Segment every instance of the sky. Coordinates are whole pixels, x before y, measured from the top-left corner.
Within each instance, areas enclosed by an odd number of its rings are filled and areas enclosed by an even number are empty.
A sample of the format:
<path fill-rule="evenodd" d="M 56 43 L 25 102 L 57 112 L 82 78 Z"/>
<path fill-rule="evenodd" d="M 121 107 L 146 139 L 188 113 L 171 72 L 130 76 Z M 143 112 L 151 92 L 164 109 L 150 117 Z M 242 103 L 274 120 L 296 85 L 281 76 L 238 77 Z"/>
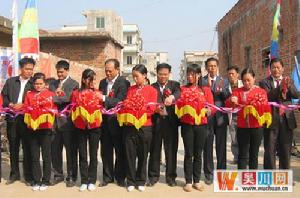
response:
<path fill-rule="evenodd" d="M 168 52 L 169 62 L 172 65 L 175 79 L 178 78 L 180 62 L 183 59 L 184 51 L 190 51 L 209 50 L 218 51 L 218 44 L 217 33 L 215 32 L 217 23 L 235 4 L 239 0 L 211 0 L 207 1 L 203 0 L 105 0 L 38 0 L 39 22 L 39 26 L 43 29 L 59 29 L 64 25 L 84 25 L 86 21 L 81 12 L 91 9 L 109 9 L 113 10 L 122 17 L 125 24 L 136 24 L 139 26 L 142 38 L 144 43 L 143 48 L 145 52 L 159 51 Z M 0 0 L 0 15 L 11 18 L 11 14 L 12 0 Z M 18 11 L 19 19 L 23 14 L 26 0 L 18 0 L 19 13 Z"/>

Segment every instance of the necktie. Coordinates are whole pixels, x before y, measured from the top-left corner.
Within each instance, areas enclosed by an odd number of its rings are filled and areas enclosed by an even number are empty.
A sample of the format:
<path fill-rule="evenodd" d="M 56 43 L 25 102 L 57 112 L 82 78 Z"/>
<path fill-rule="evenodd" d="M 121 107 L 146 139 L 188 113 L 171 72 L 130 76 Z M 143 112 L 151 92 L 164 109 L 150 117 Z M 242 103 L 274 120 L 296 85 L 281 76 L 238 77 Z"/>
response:
<path fill-rule="evenodd" d="M 215 83 L 215 80 L 211 80 L 211 88 L 213 88 Z"/>
<path fill-rule="evenodd" d="M 275 88 L 279 87 L 280 83 L 280 80 L 276 80 L 276 87 Z"/>

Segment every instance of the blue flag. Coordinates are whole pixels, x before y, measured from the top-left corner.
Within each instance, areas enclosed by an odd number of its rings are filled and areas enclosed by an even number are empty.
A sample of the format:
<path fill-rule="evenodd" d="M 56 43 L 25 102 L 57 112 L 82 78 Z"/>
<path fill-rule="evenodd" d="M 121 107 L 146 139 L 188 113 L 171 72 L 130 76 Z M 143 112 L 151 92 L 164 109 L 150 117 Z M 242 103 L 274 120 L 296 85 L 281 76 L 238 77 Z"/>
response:
<path fill-rule="evenodd" d="M 292 79 L 294 82 L 294 84 L 297 90 L 300 91 L 300 73 L 298 61 L 296 56 L 295 58 L 295 64 L 296 62 L 294 69 L 292 73 Z M 300 104 L 300 100 L 299 98 L 297 99 L 292 99 L 292 103 L 295 104 Z"/>

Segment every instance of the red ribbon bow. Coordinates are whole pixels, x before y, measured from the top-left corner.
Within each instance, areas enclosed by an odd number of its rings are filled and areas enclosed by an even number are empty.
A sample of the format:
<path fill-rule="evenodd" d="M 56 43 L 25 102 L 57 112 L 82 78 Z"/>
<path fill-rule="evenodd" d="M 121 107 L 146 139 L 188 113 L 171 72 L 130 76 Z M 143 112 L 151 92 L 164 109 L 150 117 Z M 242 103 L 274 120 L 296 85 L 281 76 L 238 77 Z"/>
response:
<path fill-rule="evenodd" d="M 111 90 L 108 95 L 108 97 L 113 98 L 114 96 L 114 90 Z"/>
<path fill-rule="evenodd" d="M 165 96 L 166 98 L 170 96 L 172 93 L 170 89 L 169 88 L 165 88 L 163 91 L 164 98 Z"/>

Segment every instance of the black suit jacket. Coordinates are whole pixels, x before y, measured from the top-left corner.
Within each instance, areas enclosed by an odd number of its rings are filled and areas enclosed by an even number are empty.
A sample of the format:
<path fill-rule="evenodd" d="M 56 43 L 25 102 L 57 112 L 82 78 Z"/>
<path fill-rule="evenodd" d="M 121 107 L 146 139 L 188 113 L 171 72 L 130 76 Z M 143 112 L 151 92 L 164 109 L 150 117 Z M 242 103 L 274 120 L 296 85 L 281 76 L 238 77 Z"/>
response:
<path fill-rule="evenodd" d="M 102 91 L 103 95 L 106 95 L 104 104 L 106 109 L 110 109 L 115 107 L 119 102 L 124 100 L 126 98 L 128 87 L 129 89 L 130 83 L 124 77 L 120 76 L 115 80 L 115 81 L 112 87 L 113 93 L 113 97 L 106 96 L 108 95 L 107 90 L 108 82 L 107 84 L 106 78 L 101 80 L 99 86 L 99 90 Z"/>
<path fill-rule="evenodd" d="M 72 77 L 68 77 L 62 86 L 62 90 L 64 91 L 64 96 L 55 96 L 53 97 L 53 101 L 57 106 L 60 111 L 64 109 L 66 106 L 70 104 L 71 96 L 73 91 L 79 88 L 79 83 L 71 78 Z M 73 126 L 72 122 L 69 116 L 67 117 L 58 116 L 57 118 L 56 116 L 56 123 L 55 127 L 56 127 L 60 130 L 72 130 Z M 52 91 L 55 91 L 58 87 L 60 83 L 60 80 L 55 80 L 49 85 L 49 89 Z"/>
<path fill-rule="evenodd" d="M 165 88 L 167 88 L 171 91 L 171 95 L 174 95 L 176 101 L 180 96 L 180 85 L 179 83 L 175 81 L 169 80 L 167 83 Z M 172 106 L 167 106 L 166 109 L 168 114 L 167 118 L 171 121 L 173 125 L 177 127 L 179 123 L 178 117 L 176 116 L 175 111 L 175 105 L 170 105 Z M 158 103 L 164 103 L 164 100 L 165 98 L 163 94 L 160 90 L 160 86 L 158 82 L 154 83 L 151 85 L 157 90 L 158 94 Z M 153 118 L 154 124 L 160 124 L 158 123 L 159 121 L 160 115 L 156 113 L 156 114 L 153 115 Z"/>
<path fill-rule="evenodd" d="M 283 99 L 282 94 L 282 89 L 281 85 L 276 88 L 274 86 L 273 80 L 271 76 L 268 77 L 259 82 L 259 86 L 264 89 L 265 89 L 268 95 L 268 101 L 271 102 L 275 102 L 287 105 L 291 104 L 291 99 L 294 98 L 299 98 L 300 94 L 295 87 L 293 82 L 290 88 L 288 90 L 286 99 Z M 284 111 L 286 112 L 282 115 L 286 120 L 287 118 L 288 128 L 292 130 L 296 128 L 297 126 L 295 116 L 293 111 Z M 270 127 L 271 128 L 278 128 L 280 123 L 280 119 L 279 110 L 278 108 L 273 106 L 272 109 L 272 123 Z"/>
<path fill-rule="evenodd" d="M 21 86 L 20 77 L 18 76 L 14 77 L 12 77 L 8 79 L 5 83 L 1 93 L 3 98 L 3 107 L 8 107 L 10 103 L 16 104 L 18 100 L 19 95 Z M 25 86 L 24 92 L 23 94 L 23 98 L 22 102 L 24 102 L 24 100 L 25 96 L 28 91 L 33 89 L 33 85 L 32 78 L 29 80 Z M 7 120 L 10 121 L 12 121 L 12 119 L 7 116 Z"/>
<path fill-rule="evenodd" d="M 215 105 L 219 107 L 224 107 L 226 99 L 231 95 L 229 86 L 230 84 L 228 80 L 226 79 L 222 79 L 222 77 L 218 76 L 217 75 L 216 82 L 211 86 L 211 90 L 213 94 L 214 100 Z M 217 111 L 214 116 L 209 117 L 208 121 L 210 125 L 214 125 L 221 126 L 228 125 L 229 121 L 228 120 L 228 115 L 219 111 Z M 205 76 L 199 80 L 199 85 L 202 86 L 208 86 L 208 75 Z M 223 89 L 221 91 L 217 91 L 218 86 Z M 222 83 L 220 82 L 223 81 Z"/>

